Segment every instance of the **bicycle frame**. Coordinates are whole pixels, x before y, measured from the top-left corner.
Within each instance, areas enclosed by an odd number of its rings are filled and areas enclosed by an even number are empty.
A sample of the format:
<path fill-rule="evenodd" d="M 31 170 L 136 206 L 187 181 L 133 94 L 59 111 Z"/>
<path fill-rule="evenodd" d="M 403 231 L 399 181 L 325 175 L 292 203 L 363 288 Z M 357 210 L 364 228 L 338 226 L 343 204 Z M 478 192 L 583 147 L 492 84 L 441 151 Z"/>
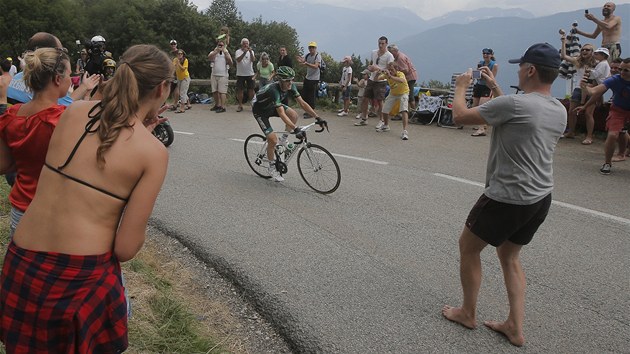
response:
<path fill-rule="evenodd" d="M 282 174 L 288 173 L 287 165 L 297 153 L 297 168 L 301 177 L 308 186 L 319 193 L 326 194 L 334 192 L 340 184 L 341 176 L 339 166 L 332 154 L 322 146 L 309 142 L 306 132 L 315 125 L 321 125 L 321 130 L 314 130 L 319 133 L 327 127 L 325 122 L 316 122 L 300 128 L 300 132 L 296 134 L 295 148 L 289 150 L 285 144 L 278 144 L 274 150 L 274 158 L 275 170 Z M 271 162 L 267 155 L 268 141 L 265 137 L 259 134 L 252 134 L 245 140 L 244 151 L 247 162 L 254 172 L 262 178 L 271 178 L 267 171 Z M 288 134 L 284 131 L 279 131 L 275 134 Z"/>

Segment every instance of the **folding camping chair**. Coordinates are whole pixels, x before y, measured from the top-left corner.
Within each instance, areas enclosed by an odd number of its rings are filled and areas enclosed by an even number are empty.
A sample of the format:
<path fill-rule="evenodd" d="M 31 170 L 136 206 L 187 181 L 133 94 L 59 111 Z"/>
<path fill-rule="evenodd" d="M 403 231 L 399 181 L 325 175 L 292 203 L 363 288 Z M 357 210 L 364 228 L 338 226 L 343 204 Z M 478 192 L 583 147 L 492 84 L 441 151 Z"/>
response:
<path fill-rule="evenodd" d="M 440 107 L 436 112 L 437 116 L 437 125 L 440 127 L 461 129 L 461 127 L 456 126 L 453 121 L 452 116 L 452 104 L 454 97 L 456 79 L 462 73 L 454 73 L 451 78 L 450 87 L 448 94 L 442 97 L 442 103 Z M 472 100 L 473 86 L 471 82 L 471 85 L 467 88 L 465 96 L 468 108 L 472 105 Z"/>
<path fill-rule="evenodd" d="M 439 96 L 430 96 L 422 93 L 419 100 L 416 110 L 410 112 L 410 122 L 415 123 L 426 125 L 431 125 L 436 118 L 438 111 L 442 104 L 442 98 Z"/>

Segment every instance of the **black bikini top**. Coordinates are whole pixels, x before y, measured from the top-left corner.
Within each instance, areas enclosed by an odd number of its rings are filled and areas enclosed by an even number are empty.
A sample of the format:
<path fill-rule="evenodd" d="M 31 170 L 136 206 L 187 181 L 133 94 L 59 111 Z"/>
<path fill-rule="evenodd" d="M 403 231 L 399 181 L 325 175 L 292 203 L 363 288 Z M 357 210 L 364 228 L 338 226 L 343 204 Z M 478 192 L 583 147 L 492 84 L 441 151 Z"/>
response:
<path fill-rule="evenodd" d="M 84 132 L 74 147 L 64 164 L 56 168 L 44 161 L 44 165 L 53 171 L 71 180 L 115 198 L 125 202 L 127 202 L 129 198 L 124 198 L 119 196 L 104 189 L 95 186 L 87 182 L 67 174 L 62 171 L 70 162 L 79 147 L 79 146 L 88 133 L 94 133 L 98 130 L 92 128 L 96 122 L 100 119 L 100 111 L 93 116 L 92 117 L 93 112 L 96 108 L 100 108 L 100 103 L 96 105 L 89 111 L 88 116 L 90 119 L 86 125 Z"/>

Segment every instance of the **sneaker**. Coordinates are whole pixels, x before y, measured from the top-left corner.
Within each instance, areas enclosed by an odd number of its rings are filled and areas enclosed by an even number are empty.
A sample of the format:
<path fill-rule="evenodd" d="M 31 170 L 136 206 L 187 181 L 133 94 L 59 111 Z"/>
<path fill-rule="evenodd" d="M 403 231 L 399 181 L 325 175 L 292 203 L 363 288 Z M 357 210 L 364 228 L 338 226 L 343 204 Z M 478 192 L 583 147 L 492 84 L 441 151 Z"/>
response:
<path fill-rule="evenodd" d="M 368 117 L 377 117 L 377 114 L 373 112 L 369 112 Z"/>
<path fill-rule="evenodd" d="M 220 108 L 219 107 L 219 106 L 215 106 L 210 109 L 211 111 L 215 111 Z"/>
<path fill-rule="evenodd" d="M 353 124 L 356 126 L 363 126 L 367 125 L 367 121 L 366 119 L 362 119 L 357 122 Z"/>
<path fill-rule="evenodd" d="M 379 130 L 384 124 L 384 121 L 380 120 L 378 124 L 375 127 L 375 129 Z"/>
<path fill-rule="evenodd" d="M 403 130 L 401 135 L 401 139 L 404 140 L 408 140 L 409 138 L 408 139 L 408 134 L 407 130 Z"/>
<path fill-rule="evenodd" d="M 270 162 L 270 164 L 268 168 L 268 171 L 272 179 L 277 182 L 281 182 L 285 180 L 284 179 L 276 169 L 275 166 L 274 162 Z"/>
<path fill-rule="evenodd" d="M 226 109 L 223 107 L 218 107 L 215 111 L 215 113 L 221 113 L 226 112 Z"/>
<path fill-rule="evenodd" d="M 609 175 L 611 172 L 611 164 L 609 163 L 604 163 L 601 169 L 600 168 L 600 173 L 604 175 Z"/>
<path fill-rule="evenodd" d="M 362 119 L 362 118 L 361 114 L 357 114 L 355 118 L 356 119 Z"/>
<path fill-rule="evenodd" d="M 337 110 L 337 113 L 345 112 L 344 111 L 343 107 L 342 109 Z"/>
<path fill-rule="evenodd" d="M 383 124 L 378 128 L 375 130 L 378 132 L 385 132 L 390 131 L 390 127 L 387 125 Z"/>
<path fill-rule="evenodd" d="M 348 114 L 348 113 L 344 111 L 340 112 L 336 115 L 340 117 L 341 117 L 349 115 Z"/>

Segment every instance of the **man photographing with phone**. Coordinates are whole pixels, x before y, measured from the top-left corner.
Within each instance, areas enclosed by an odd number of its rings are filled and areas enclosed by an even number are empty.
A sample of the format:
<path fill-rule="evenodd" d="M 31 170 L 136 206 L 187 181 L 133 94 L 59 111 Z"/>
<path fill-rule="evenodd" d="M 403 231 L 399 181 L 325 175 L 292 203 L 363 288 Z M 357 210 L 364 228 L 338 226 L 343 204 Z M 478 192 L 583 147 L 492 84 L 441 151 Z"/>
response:
<path fill-rule="evenodd" d="M 620 39 L 622 22 L 620 17 L 613 14 L 616 6 L 613 2 L 606 2 L 602 9 L 602 15 L 605 17 L 601 20 L 596 17 L 585 10 L 585 18 L 596 23 L 597 26 L 592 33 L 587 33 L 580 30 L 576 27 L 576 33 L 585 37 L 595 39 L 601 32 L 602 36 L 602 42 L 601 47 L 607 48 L 610 54 L 608 58 L 609 63 L 613 60 L 620 57 L 621 53 Z"/>

